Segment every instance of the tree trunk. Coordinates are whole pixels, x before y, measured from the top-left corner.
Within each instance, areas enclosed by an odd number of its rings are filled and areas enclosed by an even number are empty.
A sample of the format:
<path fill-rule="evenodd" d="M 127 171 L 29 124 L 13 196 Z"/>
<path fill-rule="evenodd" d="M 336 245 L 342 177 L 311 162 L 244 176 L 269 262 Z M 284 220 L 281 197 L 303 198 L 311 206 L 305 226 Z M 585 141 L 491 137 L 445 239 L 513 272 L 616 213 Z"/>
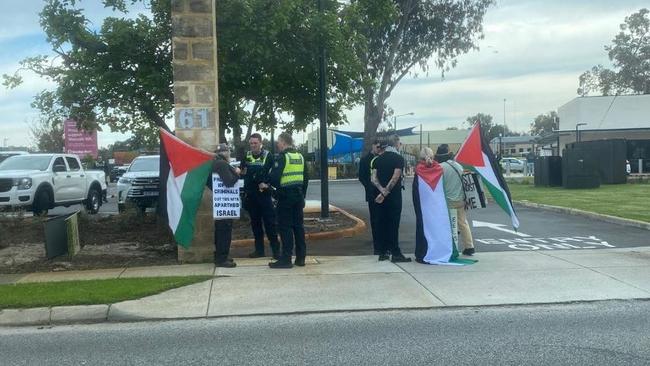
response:
<path fill-rule="evenodd" d="M 364 117 L 364 136 L 363 153 L 370 151 L 372 143 L 376 136 L 377 129 L 382 120 L 384 105 L 384 101 L 380 100 L 375 104 L 375 91 L 372 87 L 367 87 L 364 93 L 365 102 Z"/>

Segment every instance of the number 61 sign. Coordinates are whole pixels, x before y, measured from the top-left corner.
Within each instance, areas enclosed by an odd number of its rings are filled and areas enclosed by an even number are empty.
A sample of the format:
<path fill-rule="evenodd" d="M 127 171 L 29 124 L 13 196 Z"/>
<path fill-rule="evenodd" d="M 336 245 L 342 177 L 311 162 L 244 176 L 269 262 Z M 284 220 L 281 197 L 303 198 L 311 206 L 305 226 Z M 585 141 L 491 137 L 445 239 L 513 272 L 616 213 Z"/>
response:
<path fill-rule="evenodd" d="M 184 108 L 179 110 L 179 128 L 208 128 L 208 110 L 205 108 Z"/>

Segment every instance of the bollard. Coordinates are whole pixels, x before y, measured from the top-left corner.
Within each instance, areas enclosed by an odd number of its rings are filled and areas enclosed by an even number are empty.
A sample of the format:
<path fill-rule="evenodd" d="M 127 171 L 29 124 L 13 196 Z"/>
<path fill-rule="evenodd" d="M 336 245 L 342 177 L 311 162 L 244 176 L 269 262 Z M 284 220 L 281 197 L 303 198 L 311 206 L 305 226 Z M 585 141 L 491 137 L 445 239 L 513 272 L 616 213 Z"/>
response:
<path fill-rule="evenodd" d="M 638 173 L 641 174 L 643 173 L 643 161 L 642 159 L 638 159 Z"/>

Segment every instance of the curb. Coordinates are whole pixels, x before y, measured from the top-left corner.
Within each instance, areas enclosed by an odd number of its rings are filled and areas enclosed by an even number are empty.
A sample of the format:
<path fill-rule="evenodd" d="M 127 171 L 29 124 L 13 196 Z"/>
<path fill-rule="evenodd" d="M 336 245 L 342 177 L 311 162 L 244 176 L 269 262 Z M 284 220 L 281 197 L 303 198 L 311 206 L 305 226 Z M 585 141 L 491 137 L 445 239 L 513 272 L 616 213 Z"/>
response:
<path fill-rule="evenodd" d="M 543 204 L 526 201 L 521 201 L 517 200 L 512 203 L 529 208 L 536 208 L 554 212 L 583 217 L 587 218 L 625 226 L 638 228 L 650 231 L 650 223 L 637 220 L 621 218 L 619 217 L 571 208 Z"/>
<path fill-rule="evenodd" d="M 330 205 L 330 210 L 333 211 L 339 212 L 357 223 L 352 227 L 340 230 L 312 233 L 305 233 L 305 240 L 321 240 L 345 238 L 351 237 L 359 234 L 366 230 L 366 225 L 364 221 L 346 211 L 335 206 Z M 240 247 L 249 246 L 254 244 L 254 239 L 240 239 L 231 241 L 231 247 Z M 265 243 L 268 243 L 268 239 L 265 239 Z"/>

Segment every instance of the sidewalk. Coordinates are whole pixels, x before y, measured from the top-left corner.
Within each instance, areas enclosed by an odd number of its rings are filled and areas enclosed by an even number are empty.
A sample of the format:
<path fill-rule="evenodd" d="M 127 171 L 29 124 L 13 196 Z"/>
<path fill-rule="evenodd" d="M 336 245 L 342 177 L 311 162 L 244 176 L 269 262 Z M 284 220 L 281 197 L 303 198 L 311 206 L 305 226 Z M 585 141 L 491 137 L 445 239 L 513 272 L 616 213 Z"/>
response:
<path fill-rule="evenodd" d="M 650 247 L 615 249 L 477 253 L 474 257 L 480 261 L 472 266 L 432 266 L 410 263 L 396 265 L 389 262 L 378 262 L 376 256 L 309 257 L 306 267 L 287 270 L 272 270 L 267 267 L 268 259 L 237 259 L 238 267 L 233 269 L 215 268 L 210 264 L 151 267 L 20 275 L 0 275 L 0 283 L 17 283 L 79 279 L 114 278 L 214 274 L 214 279 L 144 298 L 108 305 L 76 306 L 0 311 L 0 325 L 34 325 L 90 322 L 193 318 L 271 314 L 473 306 L 554 303 L 619 299 L 650 299 Z"/>

